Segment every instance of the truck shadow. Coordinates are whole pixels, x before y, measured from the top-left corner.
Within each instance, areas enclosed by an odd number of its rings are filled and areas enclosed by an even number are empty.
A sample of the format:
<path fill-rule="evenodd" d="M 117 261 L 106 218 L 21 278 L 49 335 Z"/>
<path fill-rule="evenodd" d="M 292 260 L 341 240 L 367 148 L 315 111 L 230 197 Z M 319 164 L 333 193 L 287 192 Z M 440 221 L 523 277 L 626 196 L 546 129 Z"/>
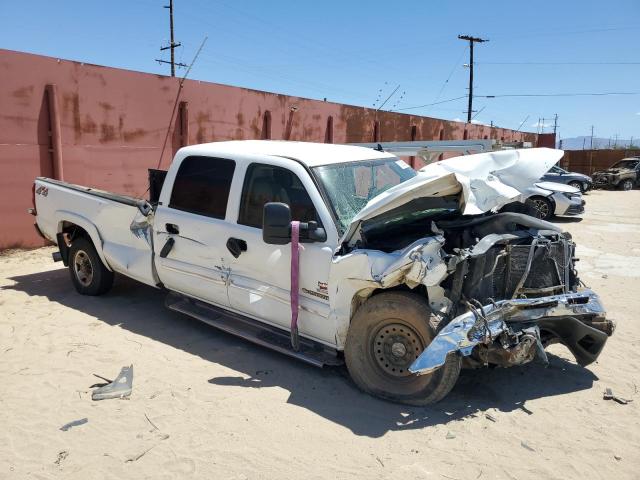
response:
<path fill-rule="evenodd" d="M 328 420 L 344 426 L 357 435 L 379 437 L 390 431 L 414 429 L 443 424 L 481 414 L 489 408 L 507 413 L 519 409 L 533 415 L 524 404 L 536 398 L 556 396 L 591 388 L 597 377 L 587 370 L 550 353 L 550 367 L 534 364 L 508 369 L 485 369 L 463 372 L 455 388 L 442 403 L 429 407 L 411 407 L 378 400 L 359 391 L 351 381 L 345 368 L 317 369 L 214 329 L 197 321 L 164 308 L 165 293 L 119 276 L 111 292 L 101 297 L 82 297 L 73 290 L 65 268 L 41 273 L 11 277 L 15 284 L 0 290 L 16 290 L 32 296 L 39 296 L 86 314 L 110 325 L 114 325 L 224 366 L 239 373 L 235 375 L 210 378 L 208 382 L 213 386 L 235 388 L 262 388 L 277 387 L 290 391 L 288 403 L 304 408 Z"/>
<path fill-rule="evenodd" d="M 555 216 L 550 220 L 552 224 L 553 223 L 563 224 L 570 223 L 578 223 L 583 221 L 583 218 L 578 216 Z"/>

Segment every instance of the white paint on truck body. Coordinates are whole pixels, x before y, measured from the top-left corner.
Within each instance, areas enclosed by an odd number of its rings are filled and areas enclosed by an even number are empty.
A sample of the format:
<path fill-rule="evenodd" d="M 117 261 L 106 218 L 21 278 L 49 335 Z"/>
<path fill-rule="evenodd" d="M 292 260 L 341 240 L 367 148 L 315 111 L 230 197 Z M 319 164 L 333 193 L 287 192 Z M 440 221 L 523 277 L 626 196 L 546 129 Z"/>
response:
<path fill-rule="evenodd" d="M 36 186 L 47 185 L 49 196 L 36 195 L 37 223 L 46 237 L 54 241 L 66 222 L 76 223 L 88 232 L 101 258 L 110 269 L 150 285 L 158 285 L 158 278 L 167 288 L 287 330 L 290 320 L 290 245 L 267 245 L 262 239 L 262 230 L 237 223 L 247 166 L 257 163 L 282 167 L 296 175 L 309 195 L 327 234 L 326 242 L 305 243 L 300 256 L 300 335 L 343 350 L 350 319 L 358 305 L 376 290 L 402 285 L 412 288 L 422 284 L 428 290 L 434 311 L 446 310 L 448 304 L 440 283 L 448 274 L 442 247 L 445 239 L 436 231 L 398 251 L 388 253 L 357 247 L 362 221 L 374 222 L 377 217 L 417 198 L 459 195 L 459 203 L 464 216 L 489 211 L 520 195 L 519 186 L 531 184 L 559 160 L 563 152 L 547 149 L 509 150 L 450 159 L 427 166 L 415 177 L 372 198 L 353 219 L 341 238 L 328 205 L 310 172 L 309 167 L 376 159 L 395 159 L 393 155 L 368 148 L 296 142 L 247 141 L 215 143 L 186 147 L 178 151 L 165 179 L 157 208 L 149 217 L 156 254 L 151 252 L 149 231 L 144 230 L 138 208 L 52 184 L 45 179 L 36 180 Z M 193 155 L 234 160 L 235 166 L 225 216 L 217 219 L 177 210 L 169 207 L 174 182 L 182 161 Z M 238 237 L 247 242 L 247 251 L 235 259 L 224 245 L 230 237 Z M 157 254 L 170 237 L 176 242 L 166 259 Z M 354 247 L 346 255 L 336 254 L 343 241 Z M 168 231 L 168 224 L 180 225 L 179 235 Z"/>

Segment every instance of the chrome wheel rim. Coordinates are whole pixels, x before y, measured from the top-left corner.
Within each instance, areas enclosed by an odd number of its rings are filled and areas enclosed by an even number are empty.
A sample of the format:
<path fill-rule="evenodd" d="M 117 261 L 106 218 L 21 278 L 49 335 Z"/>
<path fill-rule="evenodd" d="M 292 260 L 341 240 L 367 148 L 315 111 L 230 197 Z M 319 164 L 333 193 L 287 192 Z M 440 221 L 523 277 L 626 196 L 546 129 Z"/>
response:
<path fill-rule="evenodd" d="M 541 200 L 533 200 L 533 206 L 535 210 L 536 214 L 536 218 L 543 219 L 548 217 L 550 213 L 549 205 L 545 202 Z"/>
<path fill-rule="evenodd" d="M 425 348 L 422 339 L 414 329 L 404 324 L 398 323 L 391 323 L 380 327 L 373 338 L 372 347 L 372 353 L 379 368 L 387 375 L 398 378 L 406 377 L 412 375 L 408 368 L 422 352 Z"/>
<path fill-rule="evenodd" d="M 78 250 L 74 257 L 74 271 L 76 278 L 80 284 L 84 286 L 88 286 L 92 283 L 93 277 L 93 267 L 90 259 L 87 253 L 82 250 Z"/>
<path fill-rule="evenodd" d="M 623 184 L 623 189 L 626 191 L 631 190 L 632 186 L 632 182 L 631 182 L 627 180 Z"/>

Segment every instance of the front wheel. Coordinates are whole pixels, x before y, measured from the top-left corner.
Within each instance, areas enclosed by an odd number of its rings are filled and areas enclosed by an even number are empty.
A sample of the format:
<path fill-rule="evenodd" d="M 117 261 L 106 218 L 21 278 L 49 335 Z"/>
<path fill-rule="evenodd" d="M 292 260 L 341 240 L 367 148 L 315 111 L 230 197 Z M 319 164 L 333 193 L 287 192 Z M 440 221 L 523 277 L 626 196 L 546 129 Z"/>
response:
<path fill-rule="evenodd" d="M 69 250 L 69 269 L 71 278 L 75 288 L 80 294 L 93 296 L 100 295 L 107 292 L 111 288 L 114 278 L 114 273 L 107 269 L 101 260 L 91 240 L 84 237 L 80 237 L 74 240 Z"/>
<path fill-rule="evenodd" d="M 633 181 L 630 179 L 626 179 L 622 181 L 621 181 L 619 185 L 620 189 L 624 191 L 628 191 L 633 189 Z"/>
<path fill-rule="evenodd" d="M 549 220 L 553 215 L 553 205 L 549 199 L 542 197 L 534 197 L 526 200 L 526 204 L 530 206 L 533 212 L 533 216 L 539 219 L 545 220 Z"/>
<path fill-rule="evenodd" d="M 572 181 L 568 183 L 568 185 L 577 189 L 584 193 L 585 189 L 583 184 L 581 183 L 583 182 L 576 181 Z"/>
<path fill-rule="evenodd" d="M 345 359 L 348 370 L 353 380 L 363 391 L 378 397 L 398 402 L 414 405 L 427 405 L 437 402 L 446 396 L 457 382 L 462 361 L 458 355 L 449 355 L 444 366 L 430 374 L 418 376 L 409 372 L 408 368 L 431 342 L 436 335 L 430 323 L 432 314 L 426 299 L 410 292 L 384 292 L 369 299 L 354 315 L 349 329 L 345 350 Z"/>

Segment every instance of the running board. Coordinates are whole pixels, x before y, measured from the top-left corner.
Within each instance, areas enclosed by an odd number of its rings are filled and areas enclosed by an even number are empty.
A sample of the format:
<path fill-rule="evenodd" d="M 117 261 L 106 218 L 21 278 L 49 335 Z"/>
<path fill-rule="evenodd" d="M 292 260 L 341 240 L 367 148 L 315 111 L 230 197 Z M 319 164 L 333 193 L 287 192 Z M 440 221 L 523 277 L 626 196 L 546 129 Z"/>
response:
<path fill-rule="evenodd" d="M 319 367 L 326 365 L 343 365 L 343 360 L 337 356 L 337 351 L 318 342 L 300 336 L 300 350 L 296 351 L 292 349 L 290 341 L 290 333 L 285 330 L 262 323 L 239 314 L 224 310 L 194 299 L 171 292 L 167 297 L 166 304 L 169 309 L 192 317 L 218 329 L 262 346 L 290 356 L 309 364 Z"/>

